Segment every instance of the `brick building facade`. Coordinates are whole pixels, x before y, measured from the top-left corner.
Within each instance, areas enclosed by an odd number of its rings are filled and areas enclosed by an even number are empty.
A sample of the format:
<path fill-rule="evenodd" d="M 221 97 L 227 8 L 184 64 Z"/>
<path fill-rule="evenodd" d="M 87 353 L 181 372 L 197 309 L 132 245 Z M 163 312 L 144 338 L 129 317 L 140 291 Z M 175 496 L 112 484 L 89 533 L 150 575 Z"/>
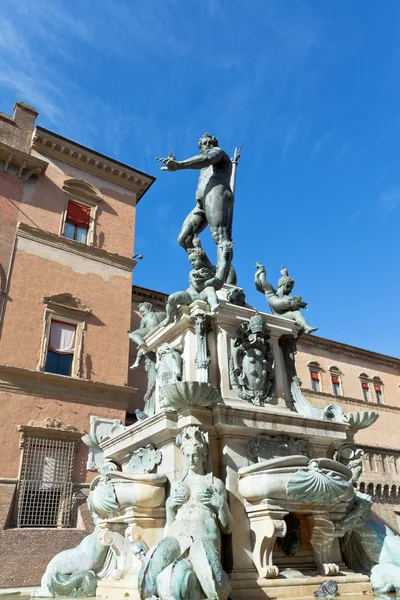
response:
<path fill-rule="evenodd" d="M 137 203 L 154 181 L 152 177 L 35 125 L 37 111 L 18 101 L 12 117 L 0 112 L 0 398 L 2 413 L 0 432 L 0 587 L 38 584 L 47 563 L 58 550 L 75 546 L 86 534 L 92 523 L 84 504 L 90 482 L 97 473 L 95 463 L 88 461 L 88 449 L 79 439 L 99 423 L 125 422 L 125 413 L 135 389 L 128 385 L 128 332 L 130 328 L 135 215 Z M 25 576 L 20 572 L 23 563 Z"/>

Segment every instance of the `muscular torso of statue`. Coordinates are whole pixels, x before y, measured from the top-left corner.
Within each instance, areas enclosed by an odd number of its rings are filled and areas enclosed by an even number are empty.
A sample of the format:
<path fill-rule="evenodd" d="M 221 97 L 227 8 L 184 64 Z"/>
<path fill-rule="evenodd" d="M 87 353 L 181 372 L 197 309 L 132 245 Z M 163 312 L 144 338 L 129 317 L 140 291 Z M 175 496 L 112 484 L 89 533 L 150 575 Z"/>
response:
<path fill-rule="evenodd" d="M 213 187 L 220 185 L 228 191 L 227 198 L 229 199 L 231 207 L 233 201 L 233 196 L 230 184 L 230 179 L 232 171 L 232 163 L 230 158 L 221 148 L 215 148 L 212 152 L 218 151 L 220 158 L 215 164 L 202 168 L 200 172 L 196 194 L 196 201 L 199 203 L 203 203 L 206 196 Z M 206 209 L 203 205 L 202 209 Z"/>

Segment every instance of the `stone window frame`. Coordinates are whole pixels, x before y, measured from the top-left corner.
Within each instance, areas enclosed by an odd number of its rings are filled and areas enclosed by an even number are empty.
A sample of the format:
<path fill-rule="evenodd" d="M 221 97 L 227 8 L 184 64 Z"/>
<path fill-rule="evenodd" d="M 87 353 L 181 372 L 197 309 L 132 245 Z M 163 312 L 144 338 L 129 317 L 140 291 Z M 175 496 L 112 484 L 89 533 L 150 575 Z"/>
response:
<path fill-rule="evenodd" d="M 363 372 L 359 374 L 359 379 L 362 392 L 362 398 L 363 402 L 370 403 L 371 403 L 371 388 L 370 390 L 371 378 L 364 372 Z M 369 388 L 365 388 L 366 389 L 368 389 L 368 394 L 369 398 L 367 401 L 365 398 L 364 390 L 364 385 L 367 384 Z"/>
<path fill-rule="evenodd" d="M 65 180 L 62 187 L 64 194 L 64 202 L 61 217 L 59 235 L 64 237 L 68 205 L 70 201 L 77 203 L 90 208 L 90 219 L 87 236 L 85 244 L 90 246 L 94 246 L 96 220 L 97 216 L 98 205 L 103 199 L 99 190 L 94 186 L 82 180 L 72 179 Z"/>
<path fill-rule="evenodd" d="M 317 372 L 319 375 L 319 389 L 318 391 L 314 390 L 316 393 L 323 392 L 323 383 L 321 375 L 323 370 L 320 364 L 316 361 L 311 361 L 307 363 L 307 368 L 308 366 L 310 376 L 311 388 L 312 390 L 312 372 Z"/>
<path fill-rule="evenodd" d="M 17 498 L 14 506 L 13 515 L 14 526 L 16 526 L 17 518 L 23 471 L 24 457 L 26 450 L 27 442 L 28 438 L 41 439 L 53 441 L 73 442 L 75 449 L 75 455 L 73 461 L 73 470 L 75 467 L 76 455 L 79 443 L 80 443 L 83 433 L 72 425 L 63 423 L 59 418 L 48 417 L 41 421 L 30 420 L 27 424 L 21 424 L 17 425 L 17 430 L 20 434 L 19 447 L 21 451 L 20 463 L 17 480 Z M 51 527 L 45 527 L 49 529 L 59 529 L 59 525 Z M 70 484 L 73 485 L 72 478 Z M 71 504 L 71 509 L 74 507 Z M 69 524 L 66 528 L 70 527 Z"/>
<path fill-rule="evenodd" d="M 82 377 L 81 371 L 83 340 L 83 335 L 86 328 L 86 322 L 87 316 L 91 313 L 91 309 L 80 300 L 67 293 L 43 298 L 43 302 L 46 306 L 43 317 L 43 332 L 39 360 L 37 370 L 44 371 L 47 355 L 51 326 L 53 321 L 56 321 L 69 324 L 76 326 L 75 339 L 75 343 L 70 377 L 78 378 Z"/>
<path fill-rule="evenodd" d="M 378 375 L 372 377 L 371 381 L 374 391 L 374 398 L 376 403 L 381 405 L 385 404 L 384 397 L 384 384 L 382 380 Z M 379 386 L 380 388 L 381 398 L 381 402 L 379 403 L 377 399 L 376 393 L 375 386 Z"/>
<path fill-rule="evenodd" d="M 337 377 L 339 380 L 339 389 L 340 393 L 336 396 L 344 396 L 343 378 L 343 374 L 339 368 L 335 365 L 331 365 L 329 369 L 330 378 L 332 389 L 332 393 L 334 393 L 333 390 L 333 386 L 332 377 Z"/>

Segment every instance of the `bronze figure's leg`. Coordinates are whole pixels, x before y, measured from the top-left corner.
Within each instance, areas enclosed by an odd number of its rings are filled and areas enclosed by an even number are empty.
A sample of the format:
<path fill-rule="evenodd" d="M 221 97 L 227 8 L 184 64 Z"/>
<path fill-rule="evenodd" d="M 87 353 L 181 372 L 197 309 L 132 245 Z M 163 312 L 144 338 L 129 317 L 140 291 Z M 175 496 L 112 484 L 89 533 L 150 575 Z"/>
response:
<path fill-rule="evenodd" d="M 185 219 L 178 237 L 178 243 L 186 250 L 194 247 L 193 242 L 193 237 L 197 234 L 201 233 L 205 229 L 207 225 L 206 215 L 199 207 L 194 208 Z"/>

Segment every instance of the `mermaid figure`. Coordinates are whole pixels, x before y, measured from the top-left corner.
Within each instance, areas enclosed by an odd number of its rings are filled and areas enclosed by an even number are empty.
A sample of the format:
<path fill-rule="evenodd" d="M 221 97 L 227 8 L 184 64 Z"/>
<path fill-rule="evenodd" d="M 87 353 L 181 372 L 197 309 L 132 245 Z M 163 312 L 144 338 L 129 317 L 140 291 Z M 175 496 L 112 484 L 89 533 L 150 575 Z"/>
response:
<path fill-rule="evenodd" d="M 139 576 L 139 588 L 142 600 L 153 598 L 164 600 L 205 600 L 228 600 L 230 592 L 230 583 L 220 561 L 221 545 L 221 533 L 229 534 L 232 530 L 233 520 L 227 502 L 226 490 L 222 481 L 214 477 L 212 473 L 208 442 L 205 434 L 196 426 L 187 426 L 177 438 L 177 444 L 184 455 L 186 465 L 183 477 L 173 485 L 170 496 L 166 503 L 166 537 L 149 550 Z"/>

